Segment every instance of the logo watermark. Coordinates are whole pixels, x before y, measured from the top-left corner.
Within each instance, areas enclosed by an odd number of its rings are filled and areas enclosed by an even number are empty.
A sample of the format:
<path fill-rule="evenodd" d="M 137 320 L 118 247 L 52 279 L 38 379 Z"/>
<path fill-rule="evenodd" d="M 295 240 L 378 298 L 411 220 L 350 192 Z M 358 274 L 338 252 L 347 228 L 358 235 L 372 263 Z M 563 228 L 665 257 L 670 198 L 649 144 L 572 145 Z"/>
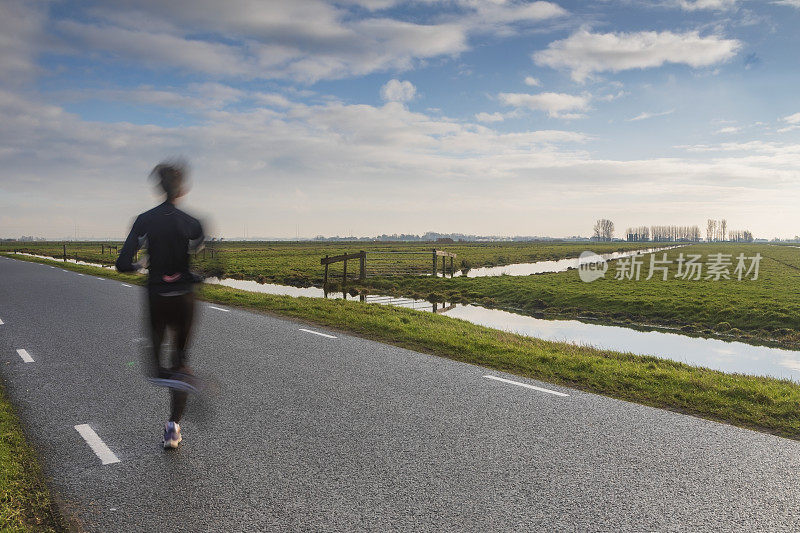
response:
<path fill-rule="evenodd" d="M 578 270 L 581 280 L 588 283 L 604 277 L 608 269 L 608 263 L 602 256 L 590 251 L 583 251 L 579 257 L 578 266 Z"/>
<path fill-rule="evenodd" d="M 685 254 L 681 251 L 676 258 L 669 258 L 668 253 L 650 255 L 647 262 L 644 257 L 635 255 L 616 260 L 613 280 L 649 280 L 655 278 L 666 282 L 668 279 L 718 281 L 722 280 L 753 281 L 758 279 L 760 262 L 762 258 L 759 252 L 752 256 L 747 256 L 743 253 L 736 255 L 719 253 L 707 254 L 704 261 L 702 254 Z M 579 256 L 578 267 L 580 279 L 585 282 L 591 282 L 604 277 L 609 268 L 607 260 L 592 251 L 585 251 Z"/>

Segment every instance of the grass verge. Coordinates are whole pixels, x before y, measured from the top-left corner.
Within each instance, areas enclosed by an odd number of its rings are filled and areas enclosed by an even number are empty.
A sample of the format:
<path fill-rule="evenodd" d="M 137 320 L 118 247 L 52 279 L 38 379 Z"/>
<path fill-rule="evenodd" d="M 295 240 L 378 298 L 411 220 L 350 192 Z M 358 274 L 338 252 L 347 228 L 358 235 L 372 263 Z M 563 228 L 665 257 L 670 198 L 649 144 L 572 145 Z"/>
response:
<path fill-rule="evenodd" d="M 0 495 L 0 532 L 54 532 L 66 530 L 51 499 L 34 452 L 26 442 L 19 423 L 4 392 L 0 386 Z"/>
<path fill-rule="evenodd" d="M 788 380 L 725 373 L 658 358 L 596 349 L 530 338 L 479 326 L 444 316 L 405 309 L 350 301 L 287 297 L 254 293 L 213 285 L 200 287 L 199 297 L 211 302 L 289 317 L 355 334 L 382 342 L 540 380 L 656 407 L 664 408 L 800 440 L 800 385 Z M 143 278 L 119 274 L 111 270 L 64 263 L 62 268 L 143 284 Z M 53 263 L 49 261 L 25 257 L 26 261 Z"/>

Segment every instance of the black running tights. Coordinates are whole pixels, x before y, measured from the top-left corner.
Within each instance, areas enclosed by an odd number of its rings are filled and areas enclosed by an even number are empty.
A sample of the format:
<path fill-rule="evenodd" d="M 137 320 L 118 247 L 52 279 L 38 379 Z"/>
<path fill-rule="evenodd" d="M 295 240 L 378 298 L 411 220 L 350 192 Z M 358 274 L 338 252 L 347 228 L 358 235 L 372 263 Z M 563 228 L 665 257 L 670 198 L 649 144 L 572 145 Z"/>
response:
<path fill-rule="evenodd" d="M 161 374 L 165 368 L 161 363 L 161 348 L 167 329 L 171 330 L 173 337 L 173 346 L 172 360 L 169 369 L 173 371 L 187 371 L 187 348 L 193 320 L 194 310 L 194 293 L 190 292 L 184 294 L 165 296 L 150 290 L 149 302 L 151 338 L 156 374 Z M 171 406 L 170 421 L 179 422 L 183 414 L 188 396 L 186 392 L 171 389 Z"/>

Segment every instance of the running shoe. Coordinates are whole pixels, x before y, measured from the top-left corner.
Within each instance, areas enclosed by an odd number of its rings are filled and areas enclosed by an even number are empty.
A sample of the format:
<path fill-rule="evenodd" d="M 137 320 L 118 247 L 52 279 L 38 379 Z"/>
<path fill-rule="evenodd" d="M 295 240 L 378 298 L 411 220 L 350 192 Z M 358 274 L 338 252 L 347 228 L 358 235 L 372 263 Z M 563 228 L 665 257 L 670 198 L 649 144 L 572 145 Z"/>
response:
<path fill-rule="evenodd" d="M 163 442 L 164 448 L 177 448 L 182 439 L 180 428 L 179 424 L 175 422 L 169 422 L 165 424 Z"/>

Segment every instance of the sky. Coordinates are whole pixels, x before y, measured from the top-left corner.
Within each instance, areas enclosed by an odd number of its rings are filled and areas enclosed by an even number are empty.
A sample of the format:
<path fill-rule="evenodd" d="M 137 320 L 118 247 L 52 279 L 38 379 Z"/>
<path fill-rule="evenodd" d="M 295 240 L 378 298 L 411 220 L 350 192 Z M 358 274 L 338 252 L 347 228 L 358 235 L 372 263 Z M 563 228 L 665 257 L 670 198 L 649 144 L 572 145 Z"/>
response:
<path fill-rule="evenodd" d="M 800 53 L 800 0 L 598 0 L 592 1 L 400 0 L 205 0 L 29 1 L 0 0 L 0 237 L 122 238 L 136 215 L 160 201 L 147 175 L 163 159 L 183 157 L 191 164 L 192 190 L 181 207 L 205 220 L 210 235 L 222 237 L 299 237 L 437 232 L 488 235 L 589 236 L 596 218 L 611 218 L 620 237 L 627 226 L 672 224 L 705 226 L 708 218 L 728 220 L 728 229 L 750 229 L 758 239 L 800 235 Z"/>

